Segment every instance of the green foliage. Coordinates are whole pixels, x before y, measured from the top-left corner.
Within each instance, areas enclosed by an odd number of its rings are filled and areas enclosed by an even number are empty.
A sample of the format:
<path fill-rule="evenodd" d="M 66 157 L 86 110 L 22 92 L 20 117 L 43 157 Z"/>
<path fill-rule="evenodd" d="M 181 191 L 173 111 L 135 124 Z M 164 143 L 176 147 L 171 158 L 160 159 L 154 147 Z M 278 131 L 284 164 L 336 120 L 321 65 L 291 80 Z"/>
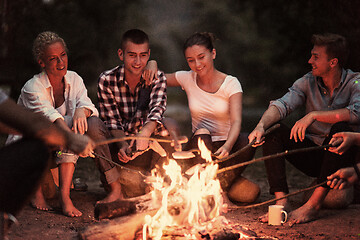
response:
<path fill-rule="evenodd" d="M 269 100 L 281 96 L 294 81 L 310 70 L 308 63 L 312 46 L 310 42 L 311 35 L 315 33 L 330 32 L 338 33 L 347 37 L 351 51 L 348 67 L 356 71 L 360 70 L 360 63 L 359 59 L 360 51 L 359 47 L 356 43 L 360 37 L 360 2 L 355 0 L 319 0 L 315 1 L 309 0 L 296 1 L 280 0 L 257 1 L 251 0 L 230 0 L 222 1 L 210 0 L 206 1 L 194 0 L 192 9 L 193 15 L 193 28 L 197 31 L 209 31 L 214 33 L 220 40 L 218 44 L 217 66 L 223 71 L 237 76 L 240 80 L 245 90 L 245 98 L 247 93 L 251 93 L 250 98 L 256 98 L 249 103 L 266 106 Z"/>
<path fill-rule="evenodd" d="M 332 32 L 341 34 L 347 37 L 351 51 L 348 67 L 356 71 L 360 70 L 360 46 L 358 42 L 360 35 L 360 0 L 303 0 L 299 1 L 279 0 L 260 1 L 256 0 L 205 0 L 180 0 L 176 1 L 158 0 L 137 0 L 133 1 L 117 0 L 46 0 L 4 0 L 7 4 L 7 8 L 0 11 L 3 26 L 1 38 L 0 72 L 2 76 L 16 76 L 17 91 L 33 74 L 38 73 L 39 68 L 32 58 L 31 51 L 32 43 L 37 34 L 46 30 L 56 31 L 64 38 L 70 51 L 69 69 L 77 71 L 84 79 L 91 96 L 95 100 L 97 78 L 100 73 L 117 65 L 119 61 L 116 53 L 121 35 L 126 30 L 132 28 L 141 28 L 149 34 L 152 48 L 151 58 L 157 60 L 160 68 L 166 72 L 189 69 L 182 54 L 182 44 L 189 35 L 197 31 L 212 31 L 219 39 L 216 43 L 217 53 L 216 66 L 222 71 L 239 78 L 244 88 L 244 103 L 249 105 L 267 106 L 269 100 L 280 97 L 295 80 L 311 69 L 307 63 L 311 48 L 310 38 L 312 34 L 322 32 Z"/>
<path fill-rule="evenodd" d="M 6 69 L 11 75 L 15 75 L 19 88 L 33 75 L 39 72 L 39 68 L 32 58 L 31 50 L 33 41 L 38 33 L 49 30 L 57 33 L 66 41 L 69 51 L 69 69 L 77 71 L 84 79 L 85 83 L 91 86 L 96 84 L 97 78 L 101 72 L 118 64 L 117 51 L 122 33 L 127 30 L 127 26 L 123 24 L 129 16 L 128 9 L 135 5 L 139 4 L 138 1 L 130 1 L 106 0 L 101 2 L 94 0 L 69 0 L 65 1 L 57 0 L 50 1 L 46 3 L 40 0 L 28 1 L 24 0 L 8 1 L 7 22 L 10 27 L 7 39 L 3 38 L 2 41 L 8 48 L 8 54 L 1 59 L 2 62 L 7 62 Z"/>

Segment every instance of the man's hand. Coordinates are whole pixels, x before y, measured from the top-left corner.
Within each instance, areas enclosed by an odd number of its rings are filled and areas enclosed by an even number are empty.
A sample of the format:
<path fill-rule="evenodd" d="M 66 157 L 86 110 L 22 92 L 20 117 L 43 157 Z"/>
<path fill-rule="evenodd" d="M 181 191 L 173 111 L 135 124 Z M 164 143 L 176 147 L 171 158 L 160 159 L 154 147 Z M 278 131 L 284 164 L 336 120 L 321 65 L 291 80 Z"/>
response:
<path fill-rule="evenodd" d="M 299 120 L 295 123 L 291 130 L 290 137 L 290 139 L 294 139 L 296 143 L 298 140 L 302 142 L 305 138 L 305 134 L 306 130 L 315 120 L 313 116 L 313 112 L 309 113 L 305 116 Z"/>
<path fill-rule="evenodd" d="M 339 190 L 347 188 L 353 185 L 358 179 L 358 177 L 354 169 L 355 168 L 349 167 L 347 168 L 343 168 L 338 170 L 338 171 L 331 175 L 327 177 L 329 181 L 328 180 L 327 185 L 334 189 L 339 189 Z"/>
<path fill-rule="evenodd" d="M 147 86 L 151 84 L 153 81 L 158 79 L 157 73 L 158 69 L 157 62 L 154 60 L 149 60 L 142 74 L 142 77 L 145 81 Z"/>
<path fill-rule="evenodd" d="M 86 110 L 87 111 L 89 111 L 85 108 L 77 108 L 75 111 L 73 118 L 73 126 L 72 130 L 76 133 L 85 134 L 88 129 L 87 118 Z"/>
<path fill-rule="evenodd" d="M 118 156 L 119 160 L 125 163 L 129 162 L 129 161 L 133 159 L 129 156 L 131 154 L 131 150 L 129 144 L 127 142 L 123 142 L 121 143 L 120 144 L 120 148 L 118 154 Z"/>
<path fill-rule="evenodd" d="M 149 140 L 147 139 L 141 139 L 141 137 L 145 137 L 147 138 L 151 136 L 144 131 L 140 131 L 136 136 L 136 137 L 140 137 L 140 138 L 135 140 L 133 144 L 135 144 L 136 141 L 136 149 L 137 151 L 141 151 L 146 150 L 149 146 Z"/>
<path fill-rule="evenodd" d="M 256 147 L 262 145 L 264 143 L 264 139 L 265 129 L 262 127 L 258 125 L 257 125 L 255 129 L 250 133 L 248 137 L 250 143 L 254 141 L 254 142 L 253 146 Z"/>
<path fill-rule="evenodd" d="M 336 145 L 341 144 L 338 146 L 329 148 L 329 151 L 336 153 L 341 155 L 342 154 L 345 152 L 352 146 L 356 143 L 358 137 L 360 137 L 360 136 L 358 133 L 350 132 L 342 132 L 338 133 L 335 133 L 329 143 L 330 144 Z"/>

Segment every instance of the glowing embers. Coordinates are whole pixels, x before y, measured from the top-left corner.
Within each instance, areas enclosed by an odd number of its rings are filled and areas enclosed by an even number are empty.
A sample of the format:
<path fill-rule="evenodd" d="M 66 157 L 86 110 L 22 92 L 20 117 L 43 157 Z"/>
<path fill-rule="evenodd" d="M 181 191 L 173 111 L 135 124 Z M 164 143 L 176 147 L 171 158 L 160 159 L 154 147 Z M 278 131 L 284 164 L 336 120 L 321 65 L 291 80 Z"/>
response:
<path fill-rule="evenodd" d="M 143 239 L 160 239 L 165 228 L 171 228 L 177 226 L 188 230 L 186 234 L 188 239 L 196 239 L 195 234 L 201 231 L 205 231 L 209 224 L 224 211 L 223 205 L 222 192 L 219 181 L 216 177 L 218 165 L 212 163 L 211 153 L 205 146 L 204 142 L 200 138 L 198 143 L 201 153 L 201 157 L 207 161 L 207 164 L 198 164 L 187 171 L 187 176 L 182 175 L 181 168 L 174 160 L 169 160 L 168 164 L 163 166 L 163 170 L 154 169 L 152 172 L 153 177 L 151 182 L 154 189 L 152 192 L 154 204 L 161 204 L 159 209 L 156 214 L 152 217 L 148 215 L 145 218 L 145 224 L 143 228 Z"/>

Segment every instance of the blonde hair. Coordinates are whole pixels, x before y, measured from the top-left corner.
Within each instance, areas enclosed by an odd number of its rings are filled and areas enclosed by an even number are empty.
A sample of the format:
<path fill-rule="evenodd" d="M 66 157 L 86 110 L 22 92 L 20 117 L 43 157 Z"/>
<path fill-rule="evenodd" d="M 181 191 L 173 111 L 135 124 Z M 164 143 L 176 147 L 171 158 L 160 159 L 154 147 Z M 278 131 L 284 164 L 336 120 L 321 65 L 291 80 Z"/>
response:
<path fill-rule="evenodd" d="M 33 56 L 36 62 L 43 57 L 44 54 L 47 47 L 52 44 L 58 42 L 62 43 L 66 50 L 67 53 L 68 51 L 64 40 L 55 33 L 50 31 L 46 31 L 39 34 L 38 35 L 34 40 L 32 52 L 33 52 Z"/>

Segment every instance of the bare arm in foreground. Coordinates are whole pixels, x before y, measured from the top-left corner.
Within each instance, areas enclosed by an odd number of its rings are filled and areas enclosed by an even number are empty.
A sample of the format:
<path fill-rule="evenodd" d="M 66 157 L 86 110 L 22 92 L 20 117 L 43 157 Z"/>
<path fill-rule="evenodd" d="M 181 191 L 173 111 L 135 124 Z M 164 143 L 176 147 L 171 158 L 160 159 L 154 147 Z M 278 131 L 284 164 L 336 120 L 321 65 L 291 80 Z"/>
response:
<path fill-rule="evenodd" d="M 56 126 L 46 118 L 40 114 L 36 114 L 18 105 L 12 99 L 8 99 L 1 104 L 0 105 L 0 131 L 6 133 L 21 133 L 21 134 L 39 139 L 46 143 L 50 147 L 65 147 L 82 156 L 88 156 L 93 150 L 95 144 L 91 139 L 86 136 L 84 136 L 63 130 Z"/>

